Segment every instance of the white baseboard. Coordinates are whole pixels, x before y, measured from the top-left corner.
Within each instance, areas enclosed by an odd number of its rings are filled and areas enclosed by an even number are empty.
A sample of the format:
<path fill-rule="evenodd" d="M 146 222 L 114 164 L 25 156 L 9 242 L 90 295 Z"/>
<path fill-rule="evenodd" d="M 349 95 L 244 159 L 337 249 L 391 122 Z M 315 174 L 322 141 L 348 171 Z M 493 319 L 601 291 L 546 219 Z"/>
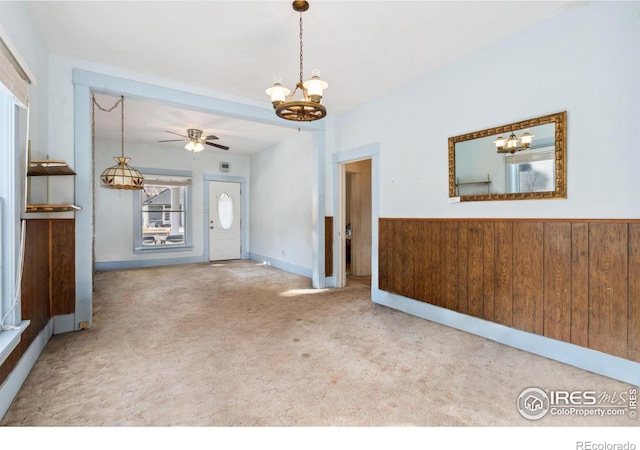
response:
<path fill-rule="evenodd" d="M 31 344 L 14 369 L 0 387 L 0 419 L 5 415 L 23 384 L 49 340 L 53 334 L 53 318 L 47 324 L 41 331 Z"/>

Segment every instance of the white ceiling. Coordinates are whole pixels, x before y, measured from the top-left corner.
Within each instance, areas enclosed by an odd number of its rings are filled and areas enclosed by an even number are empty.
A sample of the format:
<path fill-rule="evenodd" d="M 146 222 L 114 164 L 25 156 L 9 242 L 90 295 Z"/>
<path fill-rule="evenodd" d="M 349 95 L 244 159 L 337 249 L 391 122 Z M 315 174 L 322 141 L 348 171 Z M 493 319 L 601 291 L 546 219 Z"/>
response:
<path fill-rule="evenodd" d="M 286 87 L 293 88 L 299 76 L 299 16 L 291 7 L 291 1 L 28 1 L 28 9 L 50 52 L 217 92 L 229 98 L 241 98 L 270 107 L 265 91 L 279 75 Z M 323 101 L 330 115 L 345 111 L 453 62 L 489 44 L 546 19 L 577 3 L 573 1 L 350 1 L 312 0 L 308 11 L 303 14 L 304 36 L 304 79 L 308 78 L 312 69 L 318 68 L 329 85 Z M 165 130 L 183 133 L 190 127 L 203 129 L 205 134 L 214 134 L 236 154 L 253 154 L 297 132 L 289 128 L 254 123 L 161 105 L 125 99 L 126 141 L 151 143 L 171 137 Z M 119 115 L 111 113 L 95 132 L 118 139 L 120 135 Z M 117 99 L 102 96 L 101 102 L 113 104 Z"/>

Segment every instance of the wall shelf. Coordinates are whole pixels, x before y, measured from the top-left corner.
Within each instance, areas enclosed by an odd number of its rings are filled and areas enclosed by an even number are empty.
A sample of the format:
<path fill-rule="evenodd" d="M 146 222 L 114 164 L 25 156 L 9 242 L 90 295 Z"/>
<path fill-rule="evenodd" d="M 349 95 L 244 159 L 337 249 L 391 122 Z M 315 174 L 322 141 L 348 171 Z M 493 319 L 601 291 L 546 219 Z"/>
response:
<path fill-rule="evenodd" d="M 459 181 L 459 178 L 456 178 L 456 184 L 455 182 L 456 191 L 457 195 L 461 195 L 459 193 L 459 186 L 473 185 L 477 185 L 486 184 L 487 186 L 487 194 L 491 193 L 490 192 L 490 186 L 491 182 L 489 173 L 488 175 L 487 173 L 487 179 L 485 180 L 474 181 L 462 182 Z"/>
<path fill-rule="evenodd" d="M 71 169 L 64 161 L 60 160 L 30 160 L 27 176 L 49 176 L 72 175 L 76 175 L 76 172 Z"/>
<path fill-rule="evenodd" d="M 69 204 L 28 204 L 26 207 L 26 212 L 29 213 L 55 212 L 61 212 L 76 211 L 81 209 L 81 207 L 75 205 Z"/>
<path fill-rule="evenodd" d="M 30 160 L 27 171 L 27 177 L 50 176 L 75 176 L 76 172 L 68 166 L 66 162 L 62 160 L 48 160 Z M 81 207 L 71 204 L 34 204 L 27 202 L 25 213 L 44 213 L 78 211 Z"/>

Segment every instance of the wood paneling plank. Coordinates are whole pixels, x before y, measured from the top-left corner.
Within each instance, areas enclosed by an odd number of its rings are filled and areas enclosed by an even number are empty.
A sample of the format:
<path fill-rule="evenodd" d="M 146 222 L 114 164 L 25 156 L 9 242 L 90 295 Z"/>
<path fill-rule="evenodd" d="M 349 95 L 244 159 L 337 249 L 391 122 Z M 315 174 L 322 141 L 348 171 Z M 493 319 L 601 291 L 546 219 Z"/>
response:
<path fill-rule="evenodd" d="M 484 255 L 483 251 L 484 233 L 484 228 L 482 224 L 470 223 L 467 230 L 467 296 L 468 314 L 481 318 L 484 318 Z"/>
<path fill-rule="evenodd" d="M 441 234 L 441 224 L 437 222 L 430 222 L 427 232 L 428 240 L 428 247 L 424 249 L 428 256 L 428 282 L 429 288 L 427 294 L 427 302 L 436 305 L 441 305 L 440 300 L 442 297 L 442 284 L 440 276 L 442 263 L 441 260 L 442 249 Z"/>
<path fill-rule="evenodd" d="M 442 290 L 441 306 L 452 310 L 457 311 L 458 303 L 457 293 L 458 289 L 458 265 L 459 261 L 458 254 L 458 225 L 455 221 L 448 223 L 443 223 L 442 230 L 444 236 L 441 268 Z"/>
<path fill-rule="evenodd" d="M 428 298 L 428 287 L 429 265 L 429 256 L 426 250 L 428 243 L 428 222 L 422 221 L 416 221 L 417 223 L 418 242 L 415 250 L 417 253 L 418 258 L 416 267 L 414 267 L 414 272 L 416 279 L 415 283 L 416 295 L 415 299 L 426 302 Z"/>
<path fill-rule="evenodd" d="M 571 337 L 571 343 L 589 348 L 589 237 L 589 227 L 588 223 L 572 223 L 571 226 Z"/>
<path fill-rule="evenodd" d="M 572 256 L 571 223 L 544 223 L 544 323 L 543 336 L 571 343 L 571 270 Z"/>
<path fill-rule="evenodd" d="M 589 322 L 589 347 L 593 349 L 627 359 L 628 302 L 628 287 L 626 278 L 628 273 L 628 224 L 613 224 L 591 223 L 589 227 L 589 307 L 590 311 Z"/>
<path fill-rule="evenodd" d="M 378 277 L 379 289 L 390 292 L 391 290 L 391 263 L 390 265 L 391 257 L 391 221 L 387 219 L 379 219 L 379 234 L 378 238 L 379 244 L 378 243 L 379 251 L 379 273 Z"/>
<path fill-rule="evenodd" d="M 333 247 L 333 217 L 327 215 L 325 218 L 325 276 L 329 277 L 333 275 L 333 254 L 334 256 Z"/>
<path fill-rule="evenodd" d="M 640 224 L 629 224 L 629 271 L 628 280 L 629 284 L 628 297 L 629 306 L 628 317 L 628 335 L 627 339 L 628 345 L 628 359 L 638 362 L 640 362 Z"/>
<path fill-rule="evenodd" d="M 495 229 L 495 322 L 508 326 L 513 326 L 513 235 L 512 229 L 514 225 L 510 222 L 495 222 Z"/>
<path fill-rule="evenodd" d="M 543 245 L 543 224 L 539 222 L 516 222 L 512 224 L 513 238 L 513 272 L 512 276 L 513 284 L 513 327 L 525 331 L 542 335 L 544 322 L 543 311 L 543 262 L 544 258 Z"/>
<path fill-rule="evenodd" d="M 51 286 L 52 312 L 54 316 L 61 315 L 71 314 L 75 312 L 75 222 L 72 220 L 51 220 L 51 232 L 52 236 L 51 245 L 51 255 L 54 262 L 51 266 Z"/>
<path fill-rule="evenodd" d="M 484 307 L 483 316 L 485 320 L 495 321 L 495 245 L 495 223 L 491 222 L 482 223 L 483 231 L 483 309 Z"/>
<path fill-rule="evenodd" d="M 391 292 L 392 292 L 402 295 L 403 290 L 402 285 L 404 260 L 403 259 L 403 244 L 404 238 L 402 234 L 403 228 L 403 220 L 397 219 L 391 222 L 390 234 L 391 250 L 391 260 L 390 258 L 391 270 L 390 278 L 391 284 Z"/>
<path fill-rule="evenodd" d="M 403 258 L 404 262 L 403 267 L 402 295 L 414 299 L 418 299 L 418 290 L 416 286 L 417 282 L 416 275 L 416 270 L 420 263 L 420 258 L 419 251 L 420 247 L 419 242 L 420 237 L 418 223 L 416 220 L 408 220 L 403 222 L 403 233 L 404 239 Z"/>
<path fill-rule="evenodd" d="M 457 249 L 458 261 L 457 268 L 458 272 L 457 281 L 457 311 L 466 314 L 468 313 L 468 274 L 469 244 L 469 228 L 472 224 L 465 222 L 461 222 L 458 227 L 458 245 Z"/>

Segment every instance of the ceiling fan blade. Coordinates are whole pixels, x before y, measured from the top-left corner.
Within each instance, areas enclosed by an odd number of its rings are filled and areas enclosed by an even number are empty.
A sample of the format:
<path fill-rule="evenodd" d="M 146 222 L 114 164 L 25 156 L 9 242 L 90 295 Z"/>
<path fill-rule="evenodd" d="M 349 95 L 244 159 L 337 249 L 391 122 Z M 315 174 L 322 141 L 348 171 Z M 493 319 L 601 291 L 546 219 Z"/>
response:
<path fill-rule="evenodd" d="M 165 130 L 166 133 L 168 133 L 180 136 L 184 138 L 188 139 L 188 136 L 182 135 L 174 132 L 168 131 Z"/>
<path fill-rule="evenodd" d="M 210 135 L 208 136 L 207 136 L 203 138 L 205 141 L 210 140 L 216 140 L 220 139 L 216 136 L 214 135 Z"/>
<path fill-rule="evenodd" d="M 184 139 L 177 139 L 175 140 L 161 140 L 156 142 L 173 142 L 184 141 Z"/>
<path fill-rule="evenodd" d="M 229 150 L 229 147 L 218 144 L 207 142 L 204 143 L 206 144 L 215 147 L 220 148 L 224 150 Z"/>

